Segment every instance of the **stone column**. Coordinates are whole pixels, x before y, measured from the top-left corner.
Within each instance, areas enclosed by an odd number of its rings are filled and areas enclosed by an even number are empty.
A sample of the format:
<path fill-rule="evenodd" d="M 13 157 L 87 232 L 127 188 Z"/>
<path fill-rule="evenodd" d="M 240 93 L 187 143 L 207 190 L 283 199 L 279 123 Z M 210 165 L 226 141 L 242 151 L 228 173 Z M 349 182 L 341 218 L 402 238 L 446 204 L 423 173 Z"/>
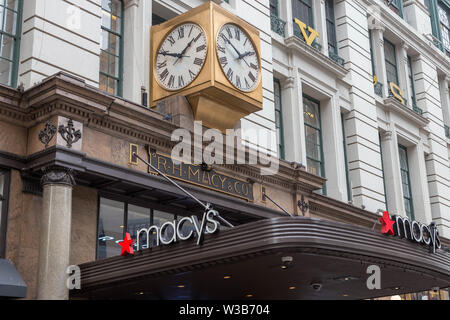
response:
<path fill-rule="evenodd" d="M 326 20 L 326 11 L 325 4 L 324 0 L 319 0 L 321 1 L 313 1 L 314 18 L 315 24 L 315 28 L 319 33 L 319 37 L 320 38 L 315 41 L 319 42 L 322 47 L 322 53 L 327 56 L 328 56 L 328 38 Z"/>
<path fill-rule="evenodd" d="M 66 271 L 69 265 L 70 251 L 71 227 L 72 201 L 72 189 L 75 184 L 75 181 L 71 169 L 59 167 L 53 167 L 46 169 L 41 181 L 43 188 L 43 199 L 41 223 L 38 277 L 38 291 L 37 298 L 40 300 L 67 300 L 69 295 L 68 289 L 66 285 L 67 275 Z"/>
<path fill-rule="evenodd" d="M 281 15 L 280 13 L 281 18 L 285 20 L 286 22 L 286 38 L 288 38 L 294 36 L 294 30 L 297 26 L 293 23 L 293 19 L 294 19 L 292 11 L 292 4 L 291 0 L 286 0 L 284 1 L 279 1 L 279 8 Z"/>
<path fill-rule="evenodd" d="M 407 100 L 406 105 L 412 107 L 411 95 L 412 95 L 409 75 L 408 56 L 407 51 L 409 47 L 405 42 L 397 46 L 397 59 L 399 62 L 398 70 L 399 84 L 398 84 L 402 91 L 402 97 Z"/>
<path fill-rule="evenodd" d="M 301 80 L 296 67 L 291 70 L 291 77 L 286 78 L 281 82 L 282 90 L 283 114 L 283 121 L 284 133 L 290 133 L 284 135 L 286 161 L 301 163 L 306 166 L 306 155 L 303 160 L 306 149 L 304 143 L 304 139 L 303 116 Z"/>
<path fill-rule="evenodd" d="M 405 215 L 400 170 L 400 165 L 398 147 L 398 142 L 395 129 L 394 130 L 383 133 L 381 138 L 382 142 L 384 170 L 387 203 L 390 214 L 403 216 Z"/>
<path fill-rule="evenodd" d="M 414 208 L 414 212 L 415 220 L 428 224 L 432 222 L 432 218 L 430 200 L 428 186 L 425 156 L 422 139 L 419 139 L 418 144 L 413 148 L 408 148 L 408 159 L 410 171 L 411 186 Z"/>
<path fill-rule="evenodd" d="M 339 104 L 339 97 L 336 95 L 327 100 L 320 101 L 321 107 L 322 135 L 326 178 L 328 179 L 327 184 L 327 196 L 344 202 L 348 201 L 347 192 L 345 161 L 343 146 L 343 134 L 341 120 L 341 116 Z"/>
<path fill-rule="evenodd" d="M 444 124 L 450 126 L 450 95 L 449 91 L 450 79 L 449 77 L 444 77 L 440 82 L 439 80 L 439 85 L 441 100 Z"/>
<path fill-rule="evenodd" d="M 125 0 L 124 17 L 125 23 L 124 28 L 124 46 L 125 50 L 124 55 L 124 67 L 123 92 L 123 97 L 141 105 L 141 87 L 145 87 L 148 93 L 150 89 L 150 80 L 149 76 L 150 64 L 149 58 L 150 54 L 150 31 L 152 24 L 152 1 L 142 0 Z"/>
<path fill-rule="evenodd" d="M 387 82 L 387 77 L 385 64 L 384 43 L 384 34 L 385 28 L 380 25 L 374 25 L 371 30 L 372 34 L 372 42 L 373 54 L 375 69 L 376 76 L 378 77 L 378 82 L 383 84 L 383 96 L 384 98 L 388 97 L 388 88 L 389 86 Z"/>

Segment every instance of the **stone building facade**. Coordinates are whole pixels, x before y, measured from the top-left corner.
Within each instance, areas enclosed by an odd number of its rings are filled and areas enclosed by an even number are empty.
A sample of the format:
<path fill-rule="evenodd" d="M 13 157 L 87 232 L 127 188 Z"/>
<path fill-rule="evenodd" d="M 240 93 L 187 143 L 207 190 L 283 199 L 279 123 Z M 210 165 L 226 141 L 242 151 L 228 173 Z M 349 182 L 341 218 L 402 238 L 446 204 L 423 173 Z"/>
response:
<path fill-rule="evenodd" d="M 352 250 L 393 267 L 430 272 L 438 283 L 427 288 L 428 278 L 418 281 L 417 287 L 403 288 L 403 293 L 448 286 L 450 223 L 450 52 L 449 35 L 450 5 L 447 0 L 395 0 L 388 6 L 380 0 L 312 0 L 260 1 L 216 0 L 215 2 L 260 30 L 263 95 L 263 110 L 240 120 L 241 130 L 258 129 L 273 138 L 266 141 L 241 140 L 248 153 L 258 150 L 280 158 L 280 172 L 273 176 L 262 176 L 258 167 L 233 165 L 217 166 L 214 170 L 249 187 L 251 198 L 244 199 L 187 181 L 182 182 L 202 200 L 214 204 L 236 226 L 287 215 L 279 207 L 296 216 L 361 228 L 371 235 L 379 231 L 379 212 L 385 211 L 429 225 L 435 222 L 444 248 L 424 267 L 428 252 L 409 243 L 397 245 L 403 261 L 395 261 L 395 252 L 387 248 L 383 252 L 364 247 L 341 249 L 349 259 Z M 181 124 L 159 110 L 151 109 L 145 95 L 150 89 L 150 28 L 202 4 L 203 0 L 176 1 L 172 0 L 79 0 L 73 1 L 17 0 L 0 2 L 4 17 L 2 67 L 0 94 L 0 162 L 1 192 L 0 257 L 11 261 L 27 285 L 27 299 L 68 299 L 70 294 L 65 285 L 68 266 L 88 263 L 85 270 L 97 270 L 94 261 L 118 256 L 114 235 L 127 230 L 133 216 L 140 217 L 149 209 L 149 221 L 179 218 L 191 213 L 201 214 L 202 210 L 158 176 L 150 175 L 145 163 L 132 161 L 132 150 L 150 161 L 153 153 L 168 155 L 174 145 L 169 136 Z M 355 290 L 354 298 L 395 295 L 395 284 L 376 296 Z M 171 102 L 190 120 L 190 110 L 183 98 Z M 107 233 L 110 221 L 104 215 L 115 217 L 114 226 Z M 417 257 L 411 259 L 406 252 L 417 250 Z M 93 290 L 82 297 L 96 297 Z M 267 200 L 262 193 L 277 201 Z"/>

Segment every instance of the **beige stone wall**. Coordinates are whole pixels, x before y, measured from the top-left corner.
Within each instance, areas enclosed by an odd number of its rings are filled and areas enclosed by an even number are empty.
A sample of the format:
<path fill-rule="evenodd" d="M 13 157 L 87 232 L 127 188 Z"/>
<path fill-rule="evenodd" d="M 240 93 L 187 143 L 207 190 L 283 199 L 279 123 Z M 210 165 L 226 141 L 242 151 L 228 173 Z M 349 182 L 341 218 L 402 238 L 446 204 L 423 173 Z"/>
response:
<path fill-rule="evenodd" d="M 72 199 L 72 219 L 71 242 L 70 265 L 77 265 L 95 260 L 96 250 L 96 246 L 98 198 L 97 190 L 80 186 L 75 186 L 73 190 Z"/>
<path fill-rule="evenodd" d="M 18 171 L 12 169 L 11 180 L 10 207 L 8 221 L 7 246 L 6 258 L 13 262 L 28 287 L 27 294 L 27 299 L 36 299 L 36 294 L 40 231 L 40 220 L 42 208 L 42 198 L 36 195 L 26 194 L 22 193 L 22 180 Z"/>
<path fill-rule="evenodd" d="M 130 144 L 135 142 L 130 141 L 106 134 L 85 126 L 83 134 L 82 152 L 86 153 L 86 156 L 113 163 L 120 166 L 139 171 L 148 172 L 147 166 L 139 160 L 139 165 L 134 165 L 130 163 Z M 138 154 L 144 159 L 148 159 L 148 155 L 143 145 L 138 145 Z"/>
<path fill-rule="evenodd" d="M 27 294 L 27 299 L 36 299 L 37 295 L 37 284 L 39 253 L 40 230 L 42 206 L 42 197 L 29 194 L 22 193 L 23 183 L 19 171 L 13 169 L 11 173 L 10 206 L 8 221 L 8 226 L 6 258 L 12 261 L 28 287 Z M 81 186 L 77 186 L 73 188 L 71 244 L 70 264 L 77 265 L 95 260 L 97 217 L 97 208 L 98 196 L 96 190 Z"/>
<path fill-rule="evenodd" d="M 26 155 L 27 137 L 27 129 L 23 127 L 17 126 L 0 120 L 0 150 L 10 153 L 22 156 Z"/>

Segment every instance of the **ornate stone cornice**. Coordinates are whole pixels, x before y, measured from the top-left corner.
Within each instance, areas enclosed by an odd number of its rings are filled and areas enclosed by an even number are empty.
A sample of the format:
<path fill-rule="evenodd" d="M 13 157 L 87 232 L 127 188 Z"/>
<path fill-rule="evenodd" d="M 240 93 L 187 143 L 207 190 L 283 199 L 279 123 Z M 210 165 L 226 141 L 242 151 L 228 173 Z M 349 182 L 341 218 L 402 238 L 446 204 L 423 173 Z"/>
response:
<path fill-rule="evenodd" d="M 67 168 L 55 166 L 56 167 L 51 167 L 43 169 L 42 170 L 44 174 L 41 179 L 41 183 L 43 186 L 48 185 L 63 185 L 72 187 L 76 185 L 74 174 L 73 170 L 71 168 Z"/>
<path fill-rule="evenodd" d="M 171 133 L 178 127 L 164 119 L 164 115 L 126 100 L 108 95 L 98 89 L 87 85 L 82 81 L 64 73 L 60 73 L 47 79 L 38 85 L 22 93 L 17 90 L 8 89 L 9 95 L 16 91 L 18 100 L 22 101 L 22 105 L 16 104 L 9 105 L 0 103 L 0 118 L 10 123 L 29 128 L 39 123 L 45 123 L 50 116 L 62 116 L 84 124 L 84 126 L 131 142 L 154 147 L 160 151 L 169 154 L 174 145 L 171 139 Z M 236 175 L 266 184 L 270 184 L 290 190 L 305 191 L 320 189 L 326 180 L 308 173 L 303 170 L 293 168 L 290 163 L 280 161 L 280 166 L 278 174 L 271 176 L 262 176 L 259 167 L 247 165 L 226 165 L 220 166 L 221 170 Z"/>

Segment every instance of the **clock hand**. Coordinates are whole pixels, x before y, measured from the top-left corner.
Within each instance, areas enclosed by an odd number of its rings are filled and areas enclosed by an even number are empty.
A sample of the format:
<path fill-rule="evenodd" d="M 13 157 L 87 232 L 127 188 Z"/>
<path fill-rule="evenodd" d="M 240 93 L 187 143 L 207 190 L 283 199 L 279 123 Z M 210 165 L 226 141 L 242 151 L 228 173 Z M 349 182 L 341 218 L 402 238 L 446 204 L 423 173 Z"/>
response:
<path fill-rule="evenodd" d="M 183 50 L 178 57 L 178 58 L 174 63 L 173 65 L 175 65 L 184 55 L 188 49 L 192 44 L 195 39 L 194 37 L 187 45 Z"/>
<path fill-rule="evenodd" d="M 164 56 L 168 56 L 177 57 L 177 59 L 180 55 L 181 54 L 173 53 L 166 52 L 162 51 L 164 52 L 160 52 L 158 53 Z"/>
<path fill-rule="evenodd" d="M 239 59 L 241 58 L 241 54 L 240 53 L 237 49 L 227 37 L 222 34 L 223 39 L 230 44 L 237 53 L 239 57 Z"/>
<path fill-rule="evenodd" d="M 250 51 L 248 52 L 247 52 L 242 55 L 241 55 L 240 59 L 244 58 L 250 55 L 254 54 L 255 53 Z"/>

